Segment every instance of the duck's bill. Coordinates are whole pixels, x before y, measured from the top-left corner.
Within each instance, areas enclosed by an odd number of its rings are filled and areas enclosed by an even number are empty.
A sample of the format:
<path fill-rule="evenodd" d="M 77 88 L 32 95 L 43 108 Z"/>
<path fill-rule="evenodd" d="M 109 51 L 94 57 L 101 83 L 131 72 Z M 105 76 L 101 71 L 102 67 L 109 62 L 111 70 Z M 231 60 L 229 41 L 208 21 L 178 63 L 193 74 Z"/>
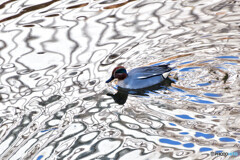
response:
<path fill-rule="evenodd" d="M 111 78 L 106 81 L 106 83 L 108 83 L 110 82 L 114 79 L 113 75 Z"/>

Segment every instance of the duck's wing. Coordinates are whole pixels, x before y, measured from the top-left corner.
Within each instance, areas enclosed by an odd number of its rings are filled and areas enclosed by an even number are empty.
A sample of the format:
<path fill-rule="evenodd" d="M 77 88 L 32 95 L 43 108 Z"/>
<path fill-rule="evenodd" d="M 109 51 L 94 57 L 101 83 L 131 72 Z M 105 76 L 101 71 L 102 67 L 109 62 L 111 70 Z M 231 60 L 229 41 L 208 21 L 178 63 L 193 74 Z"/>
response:
<path fill-rule="evenodd" d="M 161 75 L 164 73 L 168 72 L 172 70 L 173 69 L 167 66 L 169 65 L 160 65 L 156 66 L 152 66 L 142 67 L 136 68 L 132 70 L 128 73 L 128 75 L 135 79 L 145 79 Z"/>

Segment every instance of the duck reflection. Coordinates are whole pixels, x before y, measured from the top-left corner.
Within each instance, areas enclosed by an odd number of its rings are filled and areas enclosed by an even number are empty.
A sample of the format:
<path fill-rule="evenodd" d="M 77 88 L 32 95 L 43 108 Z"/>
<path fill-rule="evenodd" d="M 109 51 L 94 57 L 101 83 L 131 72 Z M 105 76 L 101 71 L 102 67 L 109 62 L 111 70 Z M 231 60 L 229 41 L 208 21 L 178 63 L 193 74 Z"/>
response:
<path fill-rule="evenodd" d="M 167 90 L 168 87 L 172 85 L 170 84 L 175 82 L 171 79 L 167 77 L 164 81 L 158 84 L 154 85 L 153 86 L 141 89 L 129 90 L 131 89 L 126 89 L 119 87 L 118 86 L 118 90 L 116 94 L 108 93 L 107 94 L 107 95 L 112 97 L 115 102 L 121 105 L 125 104 L 127 100 L 129 94 L 134 95 L 145 96 L 149 96 L 148 93 L 151 92 L 155 92 L 161 90 Z"/>

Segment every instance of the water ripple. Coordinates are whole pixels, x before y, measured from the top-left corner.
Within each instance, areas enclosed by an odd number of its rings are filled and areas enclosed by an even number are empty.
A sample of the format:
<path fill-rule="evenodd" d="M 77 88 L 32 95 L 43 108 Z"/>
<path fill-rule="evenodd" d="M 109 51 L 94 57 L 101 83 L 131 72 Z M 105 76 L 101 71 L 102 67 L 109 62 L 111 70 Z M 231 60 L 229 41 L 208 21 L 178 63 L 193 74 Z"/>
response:
<path fill-rule="evenodd" d="M 140 159 L 162 159 L 166 158 L 175 159 L 213 159 L 220 158 L 212 152 L 239 153 L 240 126 L 239 107 L 240 75 L 239 68 L 240 60 L 239 35 L 240 31 L 239 10 L 240 3 L 236 0 L 228 1 L 168 1 L 162 2 L 153 0 L 147 1 L 140 0 L 116 1 L 111 0 L 103 1 L 47 1 L 38 2 L 21 0 L 9 0 L 0 3 L 0 139 L 0 159 Z M 129 70 L 136 66 L 168 64 L 174 68 L 166 82 L 160 87 L 150 89 L 144 92 L 123 92 L 105 84 L 106 80 L 117 65 L 123 65 Z M 225 158 L 235 158 L 233 154 Z"/>

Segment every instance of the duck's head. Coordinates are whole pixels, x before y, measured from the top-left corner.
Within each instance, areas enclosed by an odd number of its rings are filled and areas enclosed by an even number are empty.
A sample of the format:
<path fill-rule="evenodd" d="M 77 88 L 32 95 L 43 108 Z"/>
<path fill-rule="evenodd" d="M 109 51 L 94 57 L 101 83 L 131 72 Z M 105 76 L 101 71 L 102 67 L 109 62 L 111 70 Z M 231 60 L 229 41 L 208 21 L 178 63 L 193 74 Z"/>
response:
<path fill-rule="evenodd" d="M 111 82 L 113 79 L 117 78 L 119 80 L 124 80 L 128 75 L 126 70 L 123 66 L 120 66 L 116 67 L 112 72 L 112 76 L 105 82 L 107 83 Z"/>

